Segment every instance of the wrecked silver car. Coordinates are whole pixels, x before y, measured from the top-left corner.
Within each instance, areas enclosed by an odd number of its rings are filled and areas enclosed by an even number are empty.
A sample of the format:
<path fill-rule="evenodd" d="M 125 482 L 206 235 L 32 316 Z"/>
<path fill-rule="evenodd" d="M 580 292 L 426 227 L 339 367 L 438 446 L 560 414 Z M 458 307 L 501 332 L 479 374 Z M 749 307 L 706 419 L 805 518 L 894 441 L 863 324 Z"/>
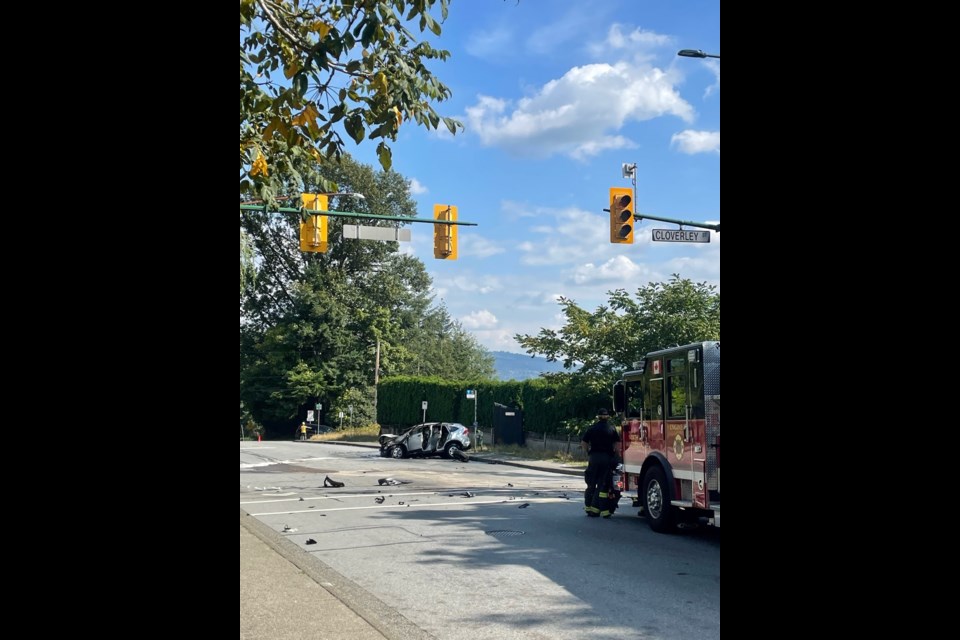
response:
<path fill-rule="evenodd" d="M 457 453 L 471 449 L 470 429 L 459 423 L 453 423 L 433 422 L 416 425 L 399 435 L 381 435 L 379 439 L 381 456 L 396 458 L 416 457 L 442 454 L 447 457 L 459 457 Z"/>

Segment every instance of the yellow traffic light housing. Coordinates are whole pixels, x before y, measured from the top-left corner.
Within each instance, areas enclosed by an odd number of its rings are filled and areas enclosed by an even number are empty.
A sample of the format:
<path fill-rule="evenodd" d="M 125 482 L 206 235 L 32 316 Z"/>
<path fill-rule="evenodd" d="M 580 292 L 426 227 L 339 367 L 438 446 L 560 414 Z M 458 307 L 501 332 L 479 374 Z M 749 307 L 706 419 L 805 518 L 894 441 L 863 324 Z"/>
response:
<path fill-rule="evenodd" d="M 328 216 L 312 215 L 300 223 L 300 250 L 306 252 L 326 252 L 328 248 L 327 237 L 327 226 Z M 324 211 L 328 210 L 328 196 L 320 194 L 302 194 L 303 209 Z"/>
<path fill-rule="evenodd" d="M 441 224 L 434 224 L 434 258 L 457 260 L 457 225 Z M 457 206 L 435 204 L 433 217 L 436 220 L 457 221 Z"/>
<path fill-rule="evenodd" d="M 610 205 L 610 242 L 617 244 L 634 244 L 634 230 L 633 197 L 631 188 L 614 187 L 609 189 Z"/>

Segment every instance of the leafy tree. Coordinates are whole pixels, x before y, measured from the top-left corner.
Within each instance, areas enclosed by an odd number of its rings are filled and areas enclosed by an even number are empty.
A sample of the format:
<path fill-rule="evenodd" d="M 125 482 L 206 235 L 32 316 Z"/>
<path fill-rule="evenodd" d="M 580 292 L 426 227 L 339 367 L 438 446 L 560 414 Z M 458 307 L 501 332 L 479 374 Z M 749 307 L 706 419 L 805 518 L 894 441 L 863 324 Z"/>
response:
<path fill-rule="evenodd" d="M 494 357 L 476 341 L 473 335 L 464 330 L 458 321 L 451 319 L 445 306 L 441 306 L 420 316 L 419 320 L 409 331 L 410 355 L 402 366 L 391 372 L 398 375 L 431 376 L 450 381 L 471 381 L 480 379 L 493 380 L 496 376 Z"/>
<path fill-rule="evenodd" d="M 253 253 L 249 238 L 242 228 L 240 230 L 240 293 L 242 294 L 252 281 L 255 276 L 255 271 L 253 261 Z"/>
<path fill-rule="evenodd" d="M 342 129 L 358 144 L 366 138 L 380 139 L 377 150 L 381 166 L 388 171 L 393 163 L 387 140 L 394 141 L 402 121 L 413 121 L 428 128 L 437 128 L 441 120 L 454 135 L 463 124 L 449 118 L 441 118 L 430 103 L 448 99 L 452 92 L 427 68 L 427 60 L 447 60 L 450 52 L 433 48 L 428 42 L 419 42 L 409 29 L 415 22 L 421 33 L 428 30 L 438 37 L 442 28 L 430 12 L 438 4 L 442 21 L 447 17 L 449 0 L 240 0 L 240 193 L 254 192 L 269 201 L 280 192 L 283 179 L 302 180 L 302 167 L 328 166 L 343 153 Z M 323 192 L 337 191 L 337 184 L 326 174 L 318 182 Z"/>
<path fill-rule="evenodd" d="M 669 282 L 649 284 L 638 289 L 634 300 L 623 288 L 608 292 L 609 301 L 591 314 L 566 297 L 559 300 L 567 323 L 560 330 L 542 329 L 536 336 L 516 334 L 515 338 L 531 355 L 542 354 L 550 361 L 562 360 L 565 368 L 572 371 L 544 376 L 555 381 L 568 383 L 567 392 L 574 396 L 582 393 L 574 387 L 581 386 L 583 394 L 609 388 L 617 373 L 632 367 L 632 363 L 648 352 L 670 346 L 720 338 L 720 296 L 712 285 L 697 283 L 674 274 Z"/>

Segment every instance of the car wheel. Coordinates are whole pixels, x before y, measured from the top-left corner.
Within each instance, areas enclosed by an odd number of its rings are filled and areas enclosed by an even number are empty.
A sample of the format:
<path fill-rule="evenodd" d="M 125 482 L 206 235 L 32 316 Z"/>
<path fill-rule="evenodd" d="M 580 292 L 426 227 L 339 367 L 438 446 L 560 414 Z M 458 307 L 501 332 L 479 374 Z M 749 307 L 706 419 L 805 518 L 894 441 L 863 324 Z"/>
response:
<path fill-rule="evenodd" d="M 655 465 L 650 468 L 644 476 L 643 491 L 644 511 L 651 528 L 657 532 L 670 532 L 675 526 L 675 508 L 670 504 L 671 496 L 670 489 L 666 482 L 666 478 L 663 469 Z"/>
<path fill-rule="evenodd" d="M 462 451 L 462 447 L 460 443 L 456 442 L 451 442 L 446 445 L 444 451 L 444 455 L 449 458 L 454 458 L 454 450 Z"/>
<path fill-rule="evenodd" d="M 397 445 L 390 449 L 390 457 L 397 459 L 401 459 L 405 457 L 405 450 L 401 445 Z"/>

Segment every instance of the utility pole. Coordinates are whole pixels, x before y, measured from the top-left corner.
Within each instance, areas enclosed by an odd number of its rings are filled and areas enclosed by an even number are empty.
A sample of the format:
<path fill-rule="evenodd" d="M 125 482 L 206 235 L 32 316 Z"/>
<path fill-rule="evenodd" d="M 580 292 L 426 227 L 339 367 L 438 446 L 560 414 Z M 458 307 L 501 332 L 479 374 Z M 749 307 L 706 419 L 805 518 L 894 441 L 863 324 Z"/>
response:
<path fill-rule="evenodd" d="M 633 207 L 633 211 L 635 212 L 639 211 L 637 195 L 637 182 L 636 178 L 637 168 L 637 164 L 636 162 L 632 164 L 622 163 L 622 174 L 624 178 L 631 178 L 634 192 Z"/>
<path fill-rule="evenodd" d="M 375 367 L 374 376 L 374 416 L 375 422 L 378 422 L 378 393 L 379 373 L 380 351 L 380 341 L 378 337 L 376 345 Z"/>

